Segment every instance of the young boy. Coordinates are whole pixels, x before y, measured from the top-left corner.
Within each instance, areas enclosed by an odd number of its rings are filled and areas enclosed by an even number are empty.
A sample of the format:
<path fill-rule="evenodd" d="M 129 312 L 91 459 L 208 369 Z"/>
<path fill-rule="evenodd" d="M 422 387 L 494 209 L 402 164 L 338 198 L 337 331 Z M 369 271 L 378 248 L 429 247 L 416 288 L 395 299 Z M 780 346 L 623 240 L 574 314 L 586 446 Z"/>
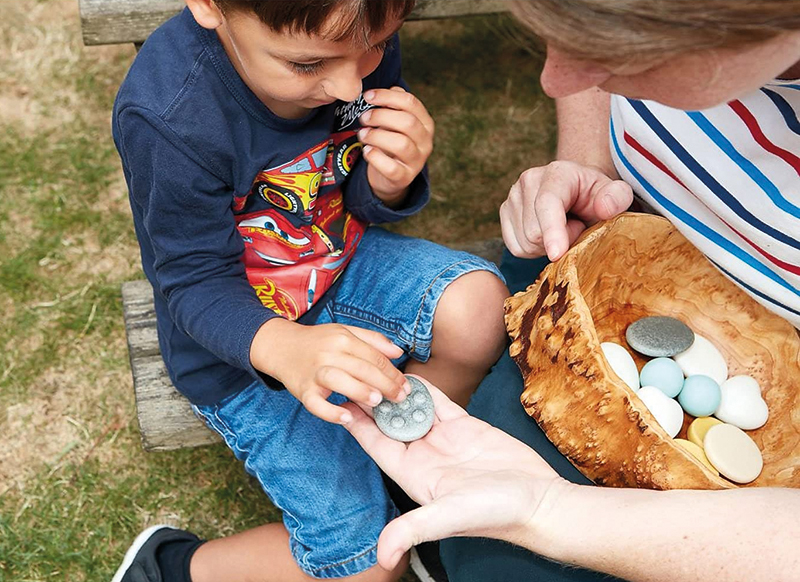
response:
<path fill-rule="evenodd" d="M 114 109 L 113 132 L 126 175 L 144 271 L 154 288 L 160 347 L 172 380 L 210 427 L 218 432 L 284 515 L 283 524 L 269 524 L 223 539 L 206 542 L 187 532 L 159 525 L 144 531 L 132 545 L 113 581 L 295 581 L 332 577 L 366 581 L 397 580 L 405 565 L 390 573 L 376 566 L 376 543 L 381 529 L 396 513 L 375 466 L 341 425 L 351 419 L 341 404 L 347 399 L 370 407 L 385 397 L 402 401 L 409 387 L 397 365 L 427 378 L 463 404 L 506 345 L 501 304 L 508 292 L 493 264 L 423 241 L 395 235 L 368 224 L 399 220 L 420 210 L 429 197 L 425 163 L 432 149 L 433 122 L 422 104 L 403 88 L 397 32 L 415 0 L 187 0 L 187 9 L 154 32 L 143 47 L 120 90 Z"/>

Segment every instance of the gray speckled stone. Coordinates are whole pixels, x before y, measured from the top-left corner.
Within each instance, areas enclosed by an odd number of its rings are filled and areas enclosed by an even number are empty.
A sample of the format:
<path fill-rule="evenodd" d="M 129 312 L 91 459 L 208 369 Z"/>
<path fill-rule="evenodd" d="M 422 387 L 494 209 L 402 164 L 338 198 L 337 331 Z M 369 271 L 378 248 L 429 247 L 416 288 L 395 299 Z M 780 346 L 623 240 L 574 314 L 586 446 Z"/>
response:
<path fill-rule="evenodd" d="M 653 316 L 640 319 L 630 325 L 626 331 L 626 340 L 631 348 L 644 355 L 654 357 L 671 357 L 688 349 L 694 342 L 694 333 L 686 324 L 675 318 L 664 316 Z"/>
<path fill-rule="evenodd" d="M 410 442 L 421 438 L 428 433 L 433 424 L 434 416 L 434 404 L 429 392 L 423 383 L 415 377 L 406 376 L 411 385 L 412 391 L 402 402 L 397 403 L 384 399 L 380 404 L 373 408 L 373 417 L 380 430 L 389 437 L 395 440 L 403 442 Z"/>

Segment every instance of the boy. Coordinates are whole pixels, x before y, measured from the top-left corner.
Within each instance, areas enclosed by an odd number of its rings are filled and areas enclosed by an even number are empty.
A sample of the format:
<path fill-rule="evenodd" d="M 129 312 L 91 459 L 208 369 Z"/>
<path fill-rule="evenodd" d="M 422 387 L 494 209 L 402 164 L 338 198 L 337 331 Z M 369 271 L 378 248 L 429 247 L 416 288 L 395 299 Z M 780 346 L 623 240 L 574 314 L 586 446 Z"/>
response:
<path fill-rule="evenodd" d="M 424 165 L 432 149 L 433 123 L 423 105 L 403 88 L 396 33 L 415 0 L 261 0 L 187 0 L 187 9 L 153 33 L 143 47 L 120 90 L 114 110 L 113 131 L 126 176 L 145 273 L 154 286 L 160 346 L 174 384 L 192 402 L 194 410 L 222 437 L 284 515 L 284 524 L 269 524 L 223 539 L 204 542 L 188 532 L 156 525 L 136 539 L 113 581 L 288 581 L 336 577 L 364 581 L 396 581 L 406 565 L 388 573 L 375 565 L 377 536 L 396 511 L 383 486 L 379 471 L 342 426 L 351 416 L 341 405 L 346 399 L 372 407 L 384 397 L 400 401 L 409 388 L 397 364 L 443 388 L 454 400 L 464 403 L 506 344 L 501 305 L 508 292 L 494 266 L 478 258 L 367 226 L 401 219 L 420 210 L 429 196 Z"/>

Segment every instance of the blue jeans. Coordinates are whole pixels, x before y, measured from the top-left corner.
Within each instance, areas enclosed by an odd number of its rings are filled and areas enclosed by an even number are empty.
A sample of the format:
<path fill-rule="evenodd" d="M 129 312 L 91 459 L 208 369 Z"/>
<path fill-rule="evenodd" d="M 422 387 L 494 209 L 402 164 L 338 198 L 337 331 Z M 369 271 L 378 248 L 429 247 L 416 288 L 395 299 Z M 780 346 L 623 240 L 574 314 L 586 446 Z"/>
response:
<path fill-rule="evenodd" d="M 222 437 L 249 473 L 255 476 L 274 505 L 282 511 L 294 558 L 305 573 L 316 578 L 349 577 L 376 565 L 376 542 L 383 527 L 398 513 L 387 493 L 378 468 L 345 429 L 312 416 L 288 391 L 271 391 L 258 381 L 250 386 L 214 405 L 194 407 L 197 414 Z M 316 324 L 335 322 L 379 331 L 405 351 L 395 363 L 399 365 L 409 357 L 425 362 L 430 354 L 435 307 L 449 284 L 470 271 L 485 270 L 501 275 L 495 266 L 483 259 L 421 240 L 404 237 L 373 227 L 367 230 L 333 297 L 319 314 Z M 346 399 L 335 393 L 329 400 L 338 404 Z"/>
<path fill-rule="evenodd" d="M 499 541 L 480 538 L 452 538 L 440 542 L 440 554 L 450 582 L 587 582 L 616 580 L 608 575 L 572 567 L 566 567 L 521 548 Z M 592 484 L 556 448 L 547 438 L 536 422 L 526 413 L 520 402 L 523 382 L 518 368 L 506 351 L 472 397 L 468 410 L 470 414 L 487 422 L 520 440 L 535 450 L 564 478 L 579 484 Z M 515 258 L 506 251 L 500 268 L 512 293 L 520 291 L 532 283 L 547 264 L 547 259 L 525 260 Z"/>

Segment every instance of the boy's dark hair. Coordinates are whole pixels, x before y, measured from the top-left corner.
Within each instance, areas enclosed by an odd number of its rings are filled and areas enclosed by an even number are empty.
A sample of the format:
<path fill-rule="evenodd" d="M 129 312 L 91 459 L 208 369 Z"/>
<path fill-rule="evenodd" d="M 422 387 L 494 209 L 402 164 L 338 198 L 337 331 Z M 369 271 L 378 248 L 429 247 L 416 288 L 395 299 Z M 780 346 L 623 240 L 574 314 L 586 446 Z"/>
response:
<path fill-rule="evenodd" d="M 253 12 L 261 22 L 277 32 L 304 33 L 310 35 L 319 35 L 324 33 L 325 38 L 334 41 L 349 39 L 366 38 L 371 32 L 382 30 L 387 22 L 396 19 L 405 19 L 414 7 L 417 0 L 213 0 L 225 15 L 235 12 Z M 336 21 L 329 22 L 330 16 L 337 14 Z"/>

